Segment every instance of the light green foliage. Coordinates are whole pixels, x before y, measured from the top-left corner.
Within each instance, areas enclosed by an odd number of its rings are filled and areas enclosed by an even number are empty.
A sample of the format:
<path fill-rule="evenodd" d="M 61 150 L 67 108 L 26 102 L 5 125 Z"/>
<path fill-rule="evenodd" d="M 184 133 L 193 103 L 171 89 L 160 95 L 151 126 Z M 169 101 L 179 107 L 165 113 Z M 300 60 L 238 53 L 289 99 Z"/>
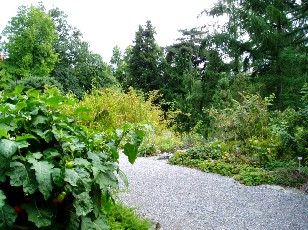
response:
<path fill-rule="evenodd" d="M 6 68 L 8 72 L 19 77 L 39 76 L 44 77 L 49 75 L 58 59 L 58 55 L 53 51 L 53 44 L 57 38 L 55 31 L 55 25 L 51 18 L 40 9 L 40 8 L 32 6 L 30 7 L 20 6 L 16 16 L 12 18 L 8 26 L 3 30 L 2 35 L 7 39 L 3 43 L 3 49 L 8 54 L 8 58 L 4 60 L 7 62 Z"/>
<path fill-rule="evenodd" d="M 112 200 L 111 191 L 118 189 L 118 179 L 115 174 L 119 170 L 117 163 L 119 156 L 117 148 L 121 141 L 124 145 L 129 144 L 130 148 L 124 152 L 133 164 L 137 156 L 135 152 L 143 139 L 143 132 L 136 129 L 134 133 L 129 127 L 125 127 L 120 136 L 112 130 L 105 133 L 98 132 L 85 126 L 78 126 L 73 119 L 59 112 L 60 107 L 64 104 L 75 104 L 69 98 L 60 96 L 57 89 L 49 89 L 43 94 L 38 90 L 32 89 L 23 93 L 23 87 L 17 86 L 13 92 L 0 94 L 0 180 L 0 223 L 1 229 L 12 229 L 14 225 L 31 228 L 47 227 L 53 229 L 66 229 L 67 225 L 74 229 L 80 229 L 72 226 L 80 225 L 82 229 L 109 229 L 107 221 L 102 210 L 108 207 Z M 106 199 L 102 199 L 101 193 L 106 195 Z"/>
<path fill-rule="evenodd" d="M 151 224 L 148 220 L 144 219 L 143 219 L 138 215 L 134 213 L 134 209 L 125 207 L 125 206 L 119 203 L 115 203 L 107 214 L 109 225 L 110 223 L 111 230 L 124 230 L 128 229 L 133 230 L 147 230 L 151 229 Z"/>
<path fill-rule="evenodd" d="M 73 115 L 72 112 L 77 107 L 84 108 L 84 111 L 80 110 L 74 115 L 80 118 L 78 122 L 79 122 L 86 126 L 100 130 L 113 129 L 118 129 L 124 126 L 124 124 L 129 124 L 136 128 L 142 129 L 147 133 L 139 151 L 143 155 L 148 155 L 155 154 L 159 150 L 164 151 L 173 149 L 176 145 L 180 144 L 179 137 L 173 133 L 168 128 L 169 121 L 164 118 L 164 114 L 160 107 L 153 103 L 158 97 L 157 92 L 153 92 L 145 99 L 144 94 L 138 94 L 136 90 L 130 88 L 128 92 L 126 93 L 118 89 L 110 88 L 97 90 L 85 95 L 83 100 L 76 104 L 74 108 L 68 107 L 64 107 L 63 112 Z M 125 148 L 129 149 L 132 147 L 127 143 Z"/>

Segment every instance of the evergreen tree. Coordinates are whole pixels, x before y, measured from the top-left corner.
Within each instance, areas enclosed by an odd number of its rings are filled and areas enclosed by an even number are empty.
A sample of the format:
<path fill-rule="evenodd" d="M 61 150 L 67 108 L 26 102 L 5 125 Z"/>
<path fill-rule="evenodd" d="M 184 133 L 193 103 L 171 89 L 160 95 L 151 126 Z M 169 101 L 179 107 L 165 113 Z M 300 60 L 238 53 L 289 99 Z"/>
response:
<path fill-rule="evenodd" d="M 256 78 L 258 82 L 264 82 L 263 94 L 275 93 L 277 100 L 277 107 L 282 108 L 297 105 L 298 101 L 297 88 L 307 80 L 307 43 L 308 39 L 307 34 L 307 19 L 308 5 L 306 1 L 265 0 L 258 1 L 244 0 L 220 0 L 207 13 L 212 16 L 219 17 L 223 15 L 228 18 L 227 22 L 221 27 L 222 31 L 215 31 L 211 40 L 211 45 L 227 56 L 230 61 L 231 71 L 236 74 L 239 72 L 250 72 L 252 77 Z"/>
<path fill-rule="evenodd" d="M 162 75 L 163 51 L 156 43 L 154 35 L 156 34 L 155 29 L 152 25 L 151 21 L 147 21 L 145 26 L 139 25 L 139 28 L 135 36 L 134 46 L 132 46 L 131 52 L 128 59 L 128 66 L 129 74 L 127 84 L 137 89 L 140 89 L 146 92 L 159 89 L 162 84 Z"/>

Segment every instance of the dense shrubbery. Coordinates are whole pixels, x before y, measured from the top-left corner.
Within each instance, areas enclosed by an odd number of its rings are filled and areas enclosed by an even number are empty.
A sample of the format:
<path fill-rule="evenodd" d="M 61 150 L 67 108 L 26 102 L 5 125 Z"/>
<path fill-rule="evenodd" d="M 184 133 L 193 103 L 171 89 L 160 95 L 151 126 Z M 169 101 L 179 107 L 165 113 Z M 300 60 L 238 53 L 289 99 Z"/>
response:
<path fill-rule="evenodd" d="M 170 163 L 190 166 L 199 168 L 208 172 L 218 173 L 222 175 L 231 176 L 242 183 L 249 185 L 256 185 L 264 183 L 270 184 L 274 183 L 287 186 L 294 186 L 298 187 L 308 182 L 308 174 L 306 168 L 308 152 L 307 95 L 307 85 L 302 90 L 303 96 L 302 103 L 302 107 L 297 110 L 289 109 L 282 111 L 269 111 L 268 108 L 271 104 L 273 96 L 263 99 L 258 95 L 242 94 L 242 102 L 234 101 L 233 107 L 219 110 L 212 108 L 208 110 L 210 119 L 210 128 L 209 139 L 200 147 L 195 147 L 185 152 L 178 152 L 170 159 Z M 301 172 L 296 165 L 298 155 L 303 157 L 302 164 L 302 168 Z"/>
<path fill-rule="evenodd" d="M 110 88 L 95 90 L 91 93 L 85 95 L 83 100 L 76 104 L 75 107 L 84 107 L 84 114 L 81 110 L 78 117 L 82 118 L 85 113 L 88 117 L 88 119 L 82 119 L 79 122 L 84 125 L 99 130 L 117 129 L 123 127 L 124 124 L 130 124 L 146 130 L 146 135 L 143 142 L 140 147 L 140 154 L 145 155 L 150 155 L 154 154 L 158 151 L 170 151 L 180 144 L 180 138 L 168 128 L 168 120 L 164 119 L 164 113 L 158 106 L 153 103 L 158 96 L 156 92 L 152 92 L 147 98 L 146 100 L 144 94 L 139 94 L 132 88 L 126 93 L 125 93 L 119 89 Z M 72 116 L 75 108 L 65 107 L 62 111 Z"/>
<path fill-rule="evenodd" d="M 67 98 L 59 95 L 57 90 L 52 89 L 43 94 L 38 90 L 30 90 L 23 94 L 23 87 L 16 87 L 14 92 L 1 94 L 0 115 L 0 205 L 1 212 L 0 219 L 1 229 L 22 228 L 24 227 L 34 229 L 45 227 L 49 229 L 96 229 L 96 225 L 108 230 L 108 222 L 103 210 L 110 206 L 112 195 L 112 190 L 118 188 L 118 180 L 115 173 L 119 171 L 117 163 L 119 157 L 117 147 L 126 135 L 127 142 L 123 144 L 124 152 L 132 163 L 136 159 L 138 146 L 142 139 L 144 133 L 140 130 L 132 130 L 126 125 L 122 131 L 97 132 L 85 126 L 77 125 L 73 119 L 60 113 L 59 108 L 64 104 L 74 103 Z M 76 108 L 74 115 L 84 109 Z"/>

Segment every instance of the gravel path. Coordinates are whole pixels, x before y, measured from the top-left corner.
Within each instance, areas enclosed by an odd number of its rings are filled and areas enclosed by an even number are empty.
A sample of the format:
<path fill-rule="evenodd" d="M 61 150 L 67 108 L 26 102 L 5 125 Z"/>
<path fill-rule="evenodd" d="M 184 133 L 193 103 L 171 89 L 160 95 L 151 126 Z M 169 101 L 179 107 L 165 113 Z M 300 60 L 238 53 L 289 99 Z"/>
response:
<path fill-rule="evenodd" d="M 292 190 L 286 190 L 277 186 L 265 186 L 251 187 L 242 185 L 230 178 L 210 173 L 206 173 L 193 169 L 177 166 L 167 164 L 166 160 L 157 160 L 154 158 L 138 158 L 133 166 L 127 161 L 126 157 L 122 155 L 120 159 L 120 167 L 126 174 L 130 183 L 128 191 L 120 194 L 120 199 L 128 206 L 136 207 L 140 214 L 156 222 L 158 222 L 163 230 L 179 230 L 236 229 L 277 229 L 281 230 L 286 229 L 308 229 L 308 195 Z"/>

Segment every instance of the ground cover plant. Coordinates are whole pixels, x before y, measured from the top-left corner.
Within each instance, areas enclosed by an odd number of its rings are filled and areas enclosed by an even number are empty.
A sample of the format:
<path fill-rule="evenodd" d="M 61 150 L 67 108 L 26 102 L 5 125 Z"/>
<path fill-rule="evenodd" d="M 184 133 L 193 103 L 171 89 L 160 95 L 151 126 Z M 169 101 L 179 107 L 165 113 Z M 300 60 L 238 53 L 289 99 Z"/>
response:
<path fill-rule="evenodd" d="M 259 95 L 246 94 L 242 94 L 242 101 L 233 101 L 233 108 L 227 108 L 219 110 L 212 108 L 208 110 L 211 121 L 209 137 L 202 145 L 191 148 L 186 151 L 177 151 L 169 161 L 172 164 L 184 165 L 219 174 L 232 177 L 242 183 L 248 185 L 273 184 L 300 188 L 308 183 L 307 148 L 307 104 L 306 100 L 307 94 L 306 85 L 302 90 L 302 107 L 297 110 L 289 109 L 282 111 L 271 111 L 268 109 L 274 96 L 262 99 Z"/>
<path fill-rule="evenodd" d="M 64 104 L 75 103 L 68 98 L 61 96 L 57 89 L 50 89 L 43 94 L 38 90 L 32 89 L 24 92 L 22 86 L 17 86 L 13 92 L 5 93 L 1 92 L 0 97 L 0 208 L 0 225 L 1 229 L 21 228 L 26 229 L 110 229 L 106 214 L 112 202 L 112 191 L 118 189 L 118 180 L 115 174 L 120 173 L 117 162 L 119 157 L 117 147 L 125 137 L 126 142 L 121 145 L 132 164 L 136 158 L 138 145 L 142 142 L 143 131 L 134 129 L 127 125 L 120 131 L 98 132 L 85 126 L 77 125 L 74 118 L 62 114 L 59 109 Z M 84 108 L 76 108 L 75 115 L 84 110 Z"/>

